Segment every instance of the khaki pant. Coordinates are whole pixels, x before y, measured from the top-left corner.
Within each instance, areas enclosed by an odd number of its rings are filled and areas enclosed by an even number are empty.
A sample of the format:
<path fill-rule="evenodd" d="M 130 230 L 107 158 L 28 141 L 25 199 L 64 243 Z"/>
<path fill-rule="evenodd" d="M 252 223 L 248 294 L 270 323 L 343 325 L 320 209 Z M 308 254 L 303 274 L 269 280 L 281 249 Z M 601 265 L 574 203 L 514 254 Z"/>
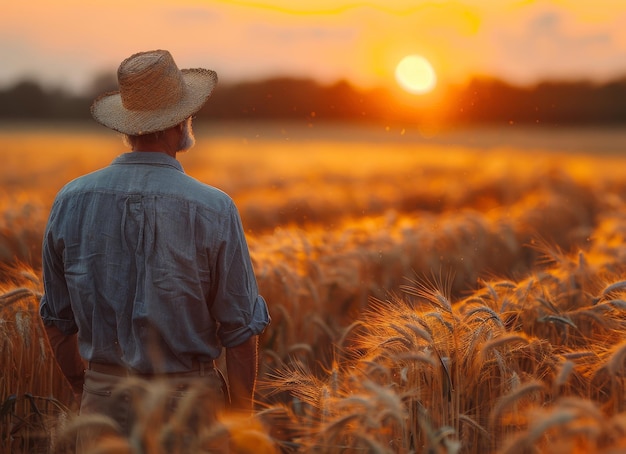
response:
<path fill-rule="evenodd" d="M 173 376 L 161 376 L 149 379 L 133 377 L 122 377 L 86 370 L 79 418 L 84 423 L 78 432 L 77 452 L 86 452 L 99 445 L 127 443 L 130 453 L 130 446 L 140 447 L 142 452 L 223 452 L 227 437 L 217 421 L 218 415 L 224 410 L 226 399 L 224 379 L 219 371 L 210 368 L 201 375 L 199 371 Z"/>

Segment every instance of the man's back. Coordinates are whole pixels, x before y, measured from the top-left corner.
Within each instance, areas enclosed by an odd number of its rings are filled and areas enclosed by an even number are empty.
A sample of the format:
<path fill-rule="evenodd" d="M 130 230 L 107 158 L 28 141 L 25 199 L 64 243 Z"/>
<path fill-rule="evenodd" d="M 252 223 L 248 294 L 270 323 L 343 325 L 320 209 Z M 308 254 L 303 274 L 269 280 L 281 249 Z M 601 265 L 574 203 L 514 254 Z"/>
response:
<path fill-rule="evenodd" d="M 74 317 L 67 317 L 66 333 L 79 330 L 79 345 L 81 356 L 88 361 L 122 364 L 142 373 L 185 371 L 190 369 L 193 361 L 209 361 L 218 357 L 222 346 L 234 345 L 262 329 L 255 320 L 259 314 L 250 313 L 251 302 L 259 311 L 266 306 L 258 293 L 238 212 L 229 196 L 184 174 L 177 160 L 162 153 L 134 152 L 119 156 L 111 166 L 73 181 L 60 191 L 52 210 L 44 242 L 44 260 L 49 260 L 50 268 L 64 274 L 65 286 L 55 281 L 54 272 L 44 277 L 50 285 L 44 298 L 55 298 L 54 318 L 63 319 L 64 300 L 69 304 Z M 76 326 L 71 326 L 75 316 Z"/>

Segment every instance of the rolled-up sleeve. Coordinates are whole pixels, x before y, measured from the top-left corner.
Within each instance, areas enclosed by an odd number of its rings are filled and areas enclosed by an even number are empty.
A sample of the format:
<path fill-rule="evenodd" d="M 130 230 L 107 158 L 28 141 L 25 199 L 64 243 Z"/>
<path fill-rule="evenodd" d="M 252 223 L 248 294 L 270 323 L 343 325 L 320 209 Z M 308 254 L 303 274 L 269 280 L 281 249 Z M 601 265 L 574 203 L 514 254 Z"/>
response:
<path fill-rule="evenodd" d="M 64 268 L 62 256 L 62 252 L 57 249 L 59 245 L 55 243 L 53 232 L 56 226 L 55 224 L 58 217 L 53 206 L 44 236 L 42 250 L 42 268 L 44 291 L 44 295 L 41 300 L 39 312 L 43 322 L 46 325 L 55 325 L 63 334 L 70 335 L 76 333 L 78 330 L 70 303 L 70 298 L 64 274 Z"/>
<path fill-rule="evenodd" d="M 239 214 L 237 210 L 233 205 L 228 216 L 225 217 L 216 256 L 215 273 L 215 296 L 211 304 L 211 313 L 219 323 L 218 336 L 224 347 L 234 347 L 244 342 L 252 336 L 261 334 L 270 322 L 270 316 L 266 302 L 259 292 Z"/>

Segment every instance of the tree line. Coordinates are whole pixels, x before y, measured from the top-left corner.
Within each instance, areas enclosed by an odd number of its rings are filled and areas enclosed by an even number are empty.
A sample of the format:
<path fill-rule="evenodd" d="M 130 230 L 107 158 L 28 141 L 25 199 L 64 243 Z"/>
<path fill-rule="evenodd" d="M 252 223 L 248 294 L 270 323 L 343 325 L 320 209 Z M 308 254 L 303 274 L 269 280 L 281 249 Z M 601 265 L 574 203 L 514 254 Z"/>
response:
<path fill-rule="evenodd" d="M 253 119 L 290 119 L 311 121 L 400 122 L 420 123 L 431 120 L 433 106 L 421 101 L 421 97 L 408 95 L 403 99 L 385 88 L 359 89 L 344 81 L 323 85 L 309 79 L 275 78 L 262 81 L 217 85 L 211 100 L 198 114 L 203 118 L 230 120 Z M 626 77 L 601 84 L 595 84 L 587 81 L 571 82 L 545 82 L 530 86 L 517 86 L 498 79 L 476 78 L 463 86 L 450 89 L 446 101 L 437 107 L 438 115 L 450 124 L 469 123 L 536 123 L 550 125 L 591 124 L 620 124 L 626 122 Z M 110 77 L 96 78 L 89 94 L 75 95 L 60 89 L 45 89 L 35 81 L 25 80 L 0 91 L 0 120 L 90 120 L 89 107 L 97 94 L 115 88 L 115 80 Z"/>

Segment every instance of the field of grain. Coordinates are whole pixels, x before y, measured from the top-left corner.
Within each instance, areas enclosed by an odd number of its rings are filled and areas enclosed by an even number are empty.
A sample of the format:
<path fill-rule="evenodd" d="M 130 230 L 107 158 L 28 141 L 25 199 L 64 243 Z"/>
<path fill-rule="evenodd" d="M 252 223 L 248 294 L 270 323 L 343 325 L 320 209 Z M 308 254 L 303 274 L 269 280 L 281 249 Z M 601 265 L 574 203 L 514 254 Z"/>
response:
<path fill-rule="evenodd" d="M 626 243 L 626 132 L 607 130 L 492 129 L 457 131 L 421 131 L 392 127 L 335 127 L 249 124 L 209 126 L 197 134 L 198 146 L 179 158 L 188 174 L 230 193 L 240 209 L 260 288 L 270 307 L 272 322 L 262 337 L 257 413 L 250 419 L 228 414 L 194 441 L 193 452 L 207 452 L 213 441 L 228 436 L 234 452 L 377 453 L 444 452 L 448 453 L 617 452 L 626 448 Z M 167 452 L 177 452 L 171 438 L 182 424 L 168 421 L 139 424 L 131 440 L 121 440 L 108 420 L 74 418 L 76 402 L 56 367 L 36 313 L 41 292 L 40 261 L 42 231 L 54 194 L 70 179 L 108 164 L 123 148 L 120 138 L 109 132 L 85 127 L 0 127 L 0 362 L 0 444 L 9 452 L 64 452 L 80 425 L 105 426 L 112 436 L 99 444 L 97 452 Z M 148 390 L 146 400 L 158 406 L 158 390 Z"/>

